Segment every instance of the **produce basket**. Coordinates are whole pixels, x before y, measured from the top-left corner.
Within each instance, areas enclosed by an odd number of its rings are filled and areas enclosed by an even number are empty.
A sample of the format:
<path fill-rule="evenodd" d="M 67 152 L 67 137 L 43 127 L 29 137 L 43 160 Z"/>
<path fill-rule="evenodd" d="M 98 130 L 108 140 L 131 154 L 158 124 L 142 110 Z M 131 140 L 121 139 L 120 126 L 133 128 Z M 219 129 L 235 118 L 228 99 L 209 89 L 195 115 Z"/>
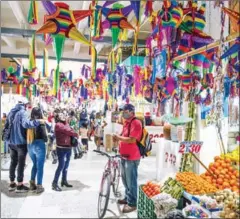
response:
<path fill-rule="evenodd" d="M 155 213 L 154 212 L 155 209 L 154 202 L 149 198 L 147 196 L 143 191 L 142 189 L 143 185 L 140 185 L 139 188 L 139 192 L 137 208 L 138 218 L 147 218 L 156 219 L 157 217 Z M 181 198 L 178 200 L 178 204 L 177 209 L 182 210 L 184 206 L 183 205 L 183 198 Z"/>
<path fill-rule="evenodd" d="M 138 218 L 149 218 L 153 219 L 157 218 L 156 214 L 154 212 L 155 209 L 153 201 L 147 197 L 147 196 L 143 191 L 142 189 L 143 185 L 142 185 L 140 186 L 139 187 L 139 194 L 137 208 Z"/>

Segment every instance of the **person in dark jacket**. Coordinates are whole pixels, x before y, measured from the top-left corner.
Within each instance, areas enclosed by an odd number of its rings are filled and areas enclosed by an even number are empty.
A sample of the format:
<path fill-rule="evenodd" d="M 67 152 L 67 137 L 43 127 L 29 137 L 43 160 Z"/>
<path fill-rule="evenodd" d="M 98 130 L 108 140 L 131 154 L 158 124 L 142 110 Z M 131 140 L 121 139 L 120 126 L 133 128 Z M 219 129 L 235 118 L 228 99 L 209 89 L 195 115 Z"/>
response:
<path fill-rule="evenodd" d="M 56 117 L 55 133 L 56 139 L 57 148 L 58 164 L 57 170 L 56 170 L 53 182 L 52 183 L 52 189 L 56 191 L 62 191 L 60 187 L 58 185 L 58 181 L 61 171 L 62 173 L 62 179 L 61 186 L 72 187 L 72 185 L 68 184 L 67 179 L 67 173 L 70 161 L 72 149 L 71 144 L 71 137 L 77 137 L 78 139 L 78 134 L 72 129 L 66 121 L 66 117 L 63 113 L 59 113 Z"/>
<path fill-rule="evenodd" d="M 28 150 L 31 160 L 32 158 L 33 165 L 31 173 L 30 188 L 30 190 L 35 191 L 37 192 L 35 193 L 40 193 L 44 192 L 44 189 L 42 185 L 43 175 L 44 165 L 46 152 L 46 148 L 45 141 L 46 143 L 48 139 L 47 137 L 46 128 L 45 124 L 41 124 L 36 128 L 32 130 L 33 134 L 33 140 L 32 142 L 28 142 Z M 31 120 L 42 119 L 43 119 L 43 115 L 41 109 L 38 107 L 36 107 L 32 109 L 31 116 Z M 37 185 L 35 184 L 35 180 L 37 174 Z"/>
<path fill-rule="evenodd" d="M 23 184 L 24 172 L 26 158 L 27 152 L 27 128 L 34 128 L 39 127 L 40 123 L 44 123 L 44 120 L 34 120 L 30 121 L 27 116 L 26 108 L 29 101 L 25 98 L 22 98 L 19 102 L 10 112 L 7 118 L 7 122 L 12 124 L 10 132 L 10 138 L 8 139 L 8 143 L 10 150 L 11 163 L 10 164 L 9 174 L 10 180 L 9 191 L 23 192 L 28 192 L 29 188 Z M 17 174 L 18 186 L 15 182 L 15 170 L 18 165 Z"/>

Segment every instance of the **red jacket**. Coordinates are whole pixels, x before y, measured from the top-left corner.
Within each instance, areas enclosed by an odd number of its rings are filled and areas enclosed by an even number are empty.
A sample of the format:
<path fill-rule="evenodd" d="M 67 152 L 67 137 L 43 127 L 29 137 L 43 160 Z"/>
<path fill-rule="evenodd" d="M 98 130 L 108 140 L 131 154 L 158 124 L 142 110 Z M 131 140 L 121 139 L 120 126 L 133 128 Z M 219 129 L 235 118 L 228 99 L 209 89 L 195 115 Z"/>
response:
<path fill-rule="evenodd" d="M 68 124 L 64 124 L 64 123 L 59 122 L 55 125 L 55 129 L 56 143 L 59 146 L 67 146 L 67 147 L 71 146 L 71 137 L 78 137 L 78 135 Z"/>

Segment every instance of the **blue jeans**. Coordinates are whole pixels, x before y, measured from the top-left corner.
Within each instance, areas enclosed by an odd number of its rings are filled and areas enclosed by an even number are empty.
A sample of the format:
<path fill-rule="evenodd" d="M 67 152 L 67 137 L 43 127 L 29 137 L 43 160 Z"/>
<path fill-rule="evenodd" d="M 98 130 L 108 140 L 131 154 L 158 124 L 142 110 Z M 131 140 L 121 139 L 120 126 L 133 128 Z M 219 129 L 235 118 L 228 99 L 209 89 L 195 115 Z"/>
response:
<path fill-rule="evenodd" d="M 127 202 L 129 206 L 136 207 L 137 205 L 137 200 L 138 182 L 137 184 L 138 178 L 138 168 L 140 161 L 141 160 L 126 160 L 122 159 L 121 161 L 121 165 L 122 181 L 125 188 L 125 199 Z"/>
<path fill-rule="evenodd" d="M 37 174 L 37 185 L 42 185 L 43 175 L 44 165 L 46 153 L 46 149 L 45 142 L 42 140 L 36 140 L 32 142 L 34 143 L 28 145 L 28 150 L 31 160 L 32 158 L 33 165 L 31 173 L 31 180 L 34 182 Z"/>
<path fill-rule="evenodd" d="M 8 143 L 5 141 L 4 144 L 4 154 L 10 153 L 9 152 Z"/>
<path fill-rule="evenodd" d="M 57 147 L 56 152 L 57 150 L 58 162 L 58 166 L 56 171 L 55 174 L 53 182 L 57 184 L 58 182 L 59 177 L 61 172 L 62 172 L 62 181 L 67 181 L 67 173 L 70 161 L 71 153 L 72 153 L 72 149 L 70 148 L 61 148 Z"/>

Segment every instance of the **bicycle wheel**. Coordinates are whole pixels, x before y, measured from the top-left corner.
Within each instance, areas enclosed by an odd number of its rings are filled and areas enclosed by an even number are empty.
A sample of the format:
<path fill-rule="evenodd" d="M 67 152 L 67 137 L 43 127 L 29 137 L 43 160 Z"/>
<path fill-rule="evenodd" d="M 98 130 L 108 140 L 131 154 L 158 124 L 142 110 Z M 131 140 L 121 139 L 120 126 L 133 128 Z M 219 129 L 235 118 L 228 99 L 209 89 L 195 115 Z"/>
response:
<path fill-rule="evenodd" d="M 111 177 L 110 174 L 105 174 L 107 175 L 103 175 L 100 191 L 98 199 L 98 216 L 99 218 L 103 218 L 105 215 L 108 205 L 110 194 L 111 181 Z"/>
<path fill-rule="evenodd" d="M 118 195 L 118 191 L 120 180 L 121 175 L 120 168 L 120 162 L 119 162 L 117 167 L 114 169 L 113 176 L 113 192 L 116 197 Z"/>

